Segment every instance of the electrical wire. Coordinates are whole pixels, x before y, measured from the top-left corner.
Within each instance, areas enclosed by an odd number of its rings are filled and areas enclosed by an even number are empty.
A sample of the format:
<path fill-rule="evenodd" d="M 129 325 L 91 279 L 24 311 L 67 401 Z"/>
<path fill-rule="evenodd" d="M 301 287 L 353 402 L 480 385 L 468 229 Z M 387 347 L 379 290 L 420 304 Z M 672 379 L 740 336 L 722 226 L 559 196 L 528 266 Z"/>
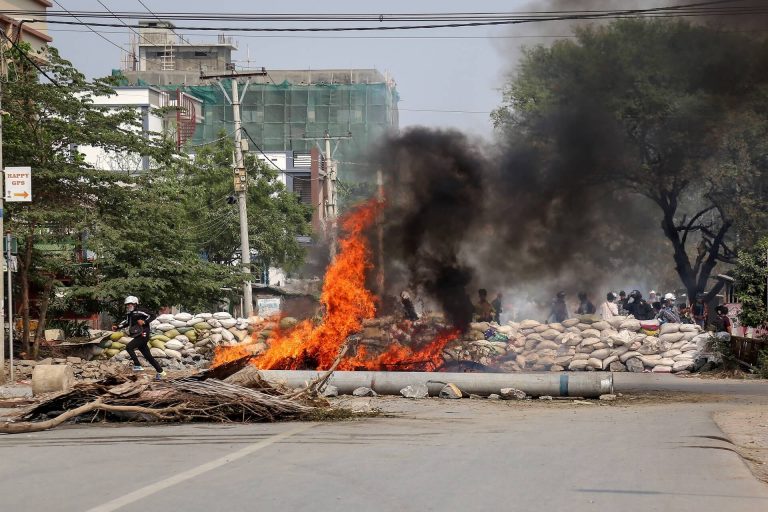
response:
<path fill-rule="evenodd" d="M 139 3 L 151 14 L 159 21 L 162 22 L 166 20 L 163 20 L 148 7 L 142 0 L 138 0 Z M 180 35 L 171 27 L 170 30 L 179 38 L 182 43 L 184 43 L 184 38 Z M 189 44 L 189 41 L 187 41 L 187 44 Z"/>
<path fill-rule="evenodd" d="M 104 4 L 101 0 L 97 0 L 98 3 L 103 6 L 105 10 L 106 10 L 125 26 L 132 32 L 138 36 L 139 38 L 144 39 L 147 43 L 151 44 L 151 41 L 146 38 L 146 37 L 123 21 L 121 17 L 118 16 Z M 133 57 L 136 58 L 135 54 L 133 54 Z"/>
<path fill-rule="evenodd" d="M 91 31 L 107 42 L 116 47 L 130 56 L 130 53 L 119 45 L 111 40 L 105 36 L 99 33 L 95 30 L 91 29 Z M 74 15 L 61 4 L 57 0 L 53 0 L 57 5 L 67 12 L 73 16 L 75 20 L 82 21 L 80 18 Z M 86 24 L 83 25 L 90 29 L 90 26 Z M 128 26 L 127 24 L 123 23 L 124 25 Z"/>
<path fill-rule="evenodd" d="M 351 15 L 295 15 L 279 14 L 254 16 L 240 14 L 162 13 L 165 19 L 209 21 L 297 21 L 378 22 L 379 26 L 309 27 L 214 27 L 208 26 L 174 27 L 172 30 L 268 32 L 324 32 L 409 30 L 493 26 L 552 21 L 615 19 L 634 17 L 724 16 L 728 15 L 751 16 L 768 14 L 768 8 L 757 6 L 721 6 L 745 0 L 716 0 L 676 6 L 666 6 L 642 9 L 633 9 L 593 11 L 552 11 L 528 12 L 524 14 L 504 13 L 443 13 L 435 15 L 410 14 L 392 15 L 357 14 Z M 48 11 L 46 20 L 35 20 L 54 24 L 121 27 L 117 24 L 98 22 L 83 23 L 50 18 L 64 15 Z M 80 13 L 81 17 L 98 18 L 110 18 L 103 13 Z M 392 21 L 423 22 L 415 25 L 381 25 Z M 121 17 L 136 18 L 137 13 L 119 13 Z M 437 21 L 451 20 L 451 23 L 425 23 L 432 20 Z M 30 11 L 41 15 L 41 11 Z M 134 29 L 142 25 L 133 25 Z"/>
<path fill-rule="evenodd" d="M 35 60 L 30 57 L 26 51 L 22 48 L 6 34 L 4 30 L 0 30 L 0 35 L 4 38 L 20 53 L 22 57 L 30 63 L 44 76 L 54 85 L 58 88 L 63 88 L 60 84 L 43 70 L 35 61 Z"/>

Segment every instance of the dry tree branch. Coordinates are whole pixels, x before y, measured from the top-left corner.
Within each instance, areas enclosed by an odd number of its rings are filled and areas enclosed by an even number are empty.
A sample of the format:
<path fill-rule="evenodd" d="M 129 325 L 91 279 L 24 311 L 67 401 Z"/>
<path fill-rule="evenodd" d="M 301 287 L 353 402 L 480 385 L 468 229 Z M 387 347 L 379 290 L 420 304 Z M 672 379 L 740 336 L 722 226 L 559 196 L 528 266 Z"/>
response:
<path fill-rule="evenodd" d="M 96 410 L 100 410 L 112 412 L 126 412 L 150 415 L 162 420 L 167 420 L 172 419 L 174 414 L 180 414 L 186 404 L 160 409 L 155 409 L 137 406 L 120 406 L 104 404 L 101 398 L 65 412 L 49 420 L 38 422 L 21 422 L 15 423 L 6 421 L 0 425 L 0 433 L 4 433 L 8 434 L 38 432 L 54 428 L 80 415 Z"/>

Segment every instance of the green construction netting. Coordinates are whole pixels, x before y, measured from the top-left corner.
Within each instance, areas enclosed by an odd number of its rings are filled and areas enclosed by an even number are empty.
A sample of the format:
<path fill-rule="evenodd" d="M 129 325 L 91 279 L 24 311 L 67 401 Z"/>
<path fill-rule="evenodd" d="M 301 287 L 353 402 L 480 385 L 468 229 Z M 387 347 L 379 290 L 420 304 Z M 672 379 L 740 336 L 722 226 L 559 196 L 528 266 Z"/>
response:
<path fill-rule="evenodd" d="M 326 131 L 332 136 L 343 136 L 351 133 L 353 138 L 340 144 L 336 159 L 354 160 L 382 134 L 398 128 L 397 104 L 399 97 L 395 88 L 385 83 L 355 84 L 294 84 L 287 81 L 279 84 L 249 84 L 242 101 L 241 113 L 243 127 L 263 151 L 308 151 L 317 141 L 307 139 L 322 138 Z M 209 142 L 219 137 L 222 131 L 231 133 L 233 128 L 232 108 L 219 86 L 213 83 L 205 85 L 181 85 L 153 86 L 168 90 L 182 90 L 202 100 L 204 119 L 197 129 L 191 144 L 196 145 Z M 227 80 L 221 83 L 231 98 L 231 83 Z M 242 80 L 239 84 L 241 95 L 246 82 Z M 140 80 L 137 85 L 152 85 Z"/>

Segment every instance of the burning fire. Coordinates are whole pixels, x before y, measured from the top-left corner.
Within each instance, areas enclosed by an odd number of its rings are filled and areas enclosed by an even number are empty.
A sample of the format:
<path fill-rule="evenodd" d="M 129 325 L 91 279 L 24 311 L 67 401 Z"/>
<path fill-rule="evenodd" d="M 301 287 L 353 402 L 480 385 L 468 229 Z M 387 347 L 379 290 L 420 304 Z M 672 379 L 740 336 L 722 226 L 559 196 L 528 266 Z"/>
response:
<path fill-rule="evenodd" d="M 341 225 L 345 235 L 339 242 L 339 251 L 326 272 L 320 300 L 324 314 L 320 324 L 315 324 L 310 320 L 305 320 L 286 333 L 278 332 L 270 341 L 270 347 L 265 353 L 254 358 L 253 364 L 262 369 L 303 369 L 311 367 L 320 370 L 330 368 L 338 355 L 341 347 L 350 335 L 360 331 L 364 320 L 374 318 L 376 311 L 376 298 L 365 286 L 366 272 L 371 269 L 370 252 L 364 232 L 374 221 L 382 204 L 372 199 L 346 216 Z M 348 356 L 338 364 L 338 370 L 354 370 L 359 369 L 434 370 L 442 365 L 442 351 L 446 343 L 458 337 L 458 331 L 448 331 L 438 335 L 431 342 L 416 350 L 396 343 L 390 346 L 380 355 L 369 354 L 366 346 L 357 347 L 356 354 Z M 218 347 L 212 365 L 215 366 L 250 354 L 246 346 Z"/>

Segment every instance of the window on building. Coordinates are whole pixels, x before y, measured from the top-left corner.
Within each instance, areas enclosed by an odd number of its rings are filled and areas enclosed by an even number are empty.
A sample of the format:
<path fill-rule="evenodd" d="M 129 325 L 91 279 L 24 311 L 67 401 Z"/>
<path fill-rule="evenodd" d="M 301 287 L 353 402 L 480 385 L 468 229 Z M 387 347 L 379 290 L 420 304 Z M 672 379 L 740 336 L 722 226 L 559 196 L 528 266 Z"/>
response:
<path fill-rule="evenodd" d="M 205 51 L 195 51 L 194 54 L 195 57 L 207 57 L 209 56 L 209 52 Z"/>
<path fill-rule="evenodd" d="M 293 193 L 297 195 L 301 203 L 311 206 L 312 202 L 311 195 L 311 184 L 310 175 L 308 172 L 306 175 L 294 176 L 293 181 Z"/>

